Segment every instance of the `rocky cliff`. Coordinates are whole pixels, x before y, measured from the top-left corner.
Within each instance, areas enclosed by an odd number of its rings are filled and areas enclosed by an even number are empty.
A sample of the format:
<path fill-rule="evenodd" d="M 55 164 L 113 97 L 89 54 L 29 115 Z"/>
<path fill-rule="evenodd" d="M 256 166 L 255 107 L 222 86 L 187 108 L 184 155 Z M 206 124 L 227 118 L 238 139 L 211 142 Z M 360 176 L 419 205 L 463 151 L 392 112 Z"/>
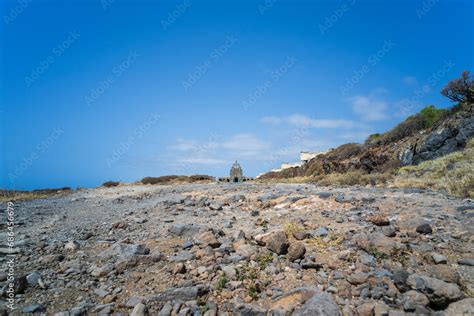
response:
<path fill-rule="evenodd" d="M 369 137 L 364 144 L 345 144 L 313 159 L 303 166 L 287 169 L 280 172 L 272 172 L 262 175 L 262 179 L 302 177 L 309 177 L 333 173 L 342 173 L 359 170 L 368 173 L 393 171 L 402 166 L 417 164 L 423 161 L 434 159 L 455 151 L 461 150 L 466 146 L 467 142 L 474 134 L 474 104 L 465 104 L 451 108 L 445 112 L 439 121 L 427 128 L 420 128 L 420 118 L 416 116 L 411 117 L 386 133 Z"/>

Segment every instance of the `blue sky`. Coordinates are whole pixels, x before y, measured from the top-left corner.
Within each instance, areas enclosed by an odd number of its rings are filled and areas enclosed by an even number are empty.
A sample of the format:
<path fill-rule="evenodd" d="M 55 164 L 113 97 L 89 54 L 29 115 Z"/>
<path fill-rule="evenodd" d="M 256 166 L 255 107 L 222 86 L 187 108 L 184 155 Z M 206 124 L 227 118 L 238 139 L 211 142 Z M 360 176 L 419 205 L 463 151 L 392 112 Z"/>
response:
<path fill-rule="evenodd" d="M 371 133 L 384 131 L 429 103 L 446 108 L 450 103 L 438 93 L 447 81 L 458 76 L 462 70 L 473 70 L 473 2 L 468 0 L 382 1 L 347 0 L 343 1 L 199 1 L 195 0 L 173 1 L 91 0 L 76 1 L 5 0 L 0 3 L 1 22 L 0 75 L 0 142 L 2 150 L 0 161 L 0 188 L 30 189 L 61 186 L 82 187 L 96 186 L 107 180 L 135 181 L 145 176 L 200 173 L 221 176 L 227 175 L 232 162 L 238 159 L 249 177 L 276 167 L 282 162 L 297 161 L 301 150 L 320 151 L 348 142 L 361 142 Z"/>

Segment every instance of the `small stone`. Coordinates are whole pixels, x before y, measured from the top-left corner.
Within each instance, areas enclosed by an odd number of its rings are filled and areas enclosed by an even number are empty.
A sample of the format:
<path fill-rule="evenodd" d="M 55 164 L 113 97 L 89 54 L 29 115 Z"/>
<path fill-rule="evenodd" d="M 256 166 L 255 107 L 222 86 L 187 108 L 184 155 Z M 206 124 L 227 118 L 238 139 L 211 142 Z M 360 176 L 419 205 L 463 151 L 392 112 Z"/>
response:
<path fill-rule="evenodd" d="M 22 309 L 23 313 L 37 313 L 45 311 L 47 309 L 41 304 L 35 304 L 27 306 Z"/>
<path fill-rule="evenodd" d="M 41 275 L 37 272 L 32 272 L 26 276 L 26 278 L 28 285 L 33 286 L 37 285 L 38 284 L 40 279 L 41 279 Z"/>
<path fill-rule="evenodd" d="M 80 246 L 80 244 L 76 241 L 70 241 L 65 244 L 64 249 L 68 251 L 76 251 Z"/>
<path fill-rule="evenodd" d="M 403 270 L 397 270 L 393 272 L 393 276 L 392 276 L 395 286 L 402 292 L 408 291 L 409 290 L 409 286 L 407 284 L 407 280 L 409 276 L 409 274 L 407 271 Z"/>
<path fill-rule="evenodd" d="M 432 256 L 433 261 L 437 264 L 446 264 L 447 262 L 447 258 L 444 256 L 438 253 L 433 253 Z"/>
<path fill-rule="evenodd" d="M 379 226 L 386 226 L 390 225 L 390 221 L 388 217 L 384 215 L 380 214 L 376 214 L 378 215 L 373 215 L 370 219 L 370 220 L 374 225 Z"/>
<path fill-rule="evenodd" d="M 182 274 L 186 272 L 186 268 L 184 264 L 182 262 L 178 262 L 173 268 L 173 274 Z"/>
<path fill-rule="evenodd" d="M 392 226 L 385 226 L 382 228 L 382 232 L 385 236 L 390 237 L 395 237 L 396 235 L 396 228 Z"/>
<path fill-rule="evenodd" d="M 340 309 L 338 305 L 328 293 L 318 293 L 305 302 L 305 304 L 296 310 L 292 315 L 294 316 L 317 315 L 322 315 L 341 316 L 342 314 Z"/>
<path fill-rule="evenodd" d="M 421 234 L 431 234 L 433 230 L 432 229 L 431 225 L 427 223 L 425 223 L 420 225 L 416 228 L 416 232 L 420 233 Z"/>
<path fill-rule="evenodd" d="M 205 232 L 198 237 L 199 241 L 205 246 L 208 246 L 212 248 L 217 248 L 220 246 L 220 242 L 219 242 L 211 231 L 206 231 L 208 232 Z"/>
<path fill-rule="evenodd" d="M 307 238 L 308 238 L 309 234 L 308 232 L 300 231 L 297 231 L 293 232 L 293 237 L 298 240 L 303 240 Z"/>
<path fill-rule="evenodd" d="M 109 292 L 102 288 L 99 288 L 94 290 L 94 294 L 95 294 L 102 298 L 107 297 L 105 296 L 109 295 Z"/>
<path fill-rule="evenodd" d="M 403 294 L 403 307 L 405 311 L 415 311 L 418 305 L 419 306 L 424 306 L 428 305 L 429 301 L 427 297 L 423 294 L 413 290 L 411 290 Z"/>
<path fill-rule="evenodd" d="M 457 261 L 459 265 L 460 264 L 461 265 L 474 266 L 474 258 L 462 258 Z"/>
<path fill-rule="evenodd" d="M 289 243 L 285 233 L 283 230 L 276 230 L 265 234 L 262 234 L 255 236 L 255 240 L 256 240 L 258 244 L 266 246 L 270 250 L 280 255 L 282 254 L 286 254 L 289 246 Z"/>
<path fill-rule="evenodd" d="M 321 227 L 317 229 L 310 232 L 310 234 L 314 237 L 324 237 L 328 235 L 329 233 L 328 229 L 325 227 Z"/>
<path fill-rule="evenodd" d="M 350 275 L 346 278 L 349 283 L 353 285 L 357 285 L 362 284 L 366 282 L 368 278 L 368 274 L 363 272 L 357 272 Z"/>
<path fill-rule="evenodd" d="M 372 316 L 374 313 L 375 303 L 373 302 L 367 302 L 360 305 L 356 308 L 358 316 Z"/>
<path fill-rule="evenodd" d="M 146 314 L 146 306 L 142 303 L 140 303 L 136 305 L 130 315 L 131 316 L 145 316 Z"/>
<path fill-rule="evenodd" d="M 460 279 L 460 275 L 459 274 L 456 270 L 457 269 L 448 265 L 435 265 L 430 267 L 429 271 L 431 277 L 439 279 L 449 283 L 453 283 L 456 284 L 458 283 Z"/>
<path fill-rule="evenodd" d="M 111 272 L 114 268 L 114 267 L 111 263 L 107 263 L 101 267 L 97 267 L 92 270 L 91 275 L 97 277 L 105 276 L 106 275 Z"/>
<path fill-rule="evenodd" d="M 158 316 L 167 316 L 171 315 L 173 309 L 173 305 L 172 307 L 171 303 L 167 302 L 162 308 L 158 314 Z"/>
<path fill-rule="evenodd" d="M 293 243 L 289 246 L 287 256 L 288 260 L 292 261 L 292 262 L 298 259 L 300 259 L 304 257 L 306 250 L 305 246 L 304 244 L 300 242 L 295 242 L 297 243 Z"/>

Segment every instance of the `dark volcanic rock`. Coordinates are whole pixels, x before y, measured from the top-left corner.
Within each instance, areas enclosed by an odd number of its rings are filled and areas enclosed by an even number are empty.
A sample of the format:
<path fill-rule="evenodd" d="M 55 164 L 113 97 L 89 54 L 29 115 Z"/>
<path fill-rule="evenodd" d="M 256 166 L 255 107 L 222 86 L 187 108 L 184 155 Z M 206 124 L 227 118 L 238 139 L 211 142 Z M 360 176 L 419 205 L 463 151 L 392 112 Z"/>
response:
<path fill-rule="evenodd" d="M 433 230 L 432 229 L 430 224 L 426 223 L 420 225 L 416 228 L 416 232 L 417 232 L 421 234 L 431 234 Z"/>

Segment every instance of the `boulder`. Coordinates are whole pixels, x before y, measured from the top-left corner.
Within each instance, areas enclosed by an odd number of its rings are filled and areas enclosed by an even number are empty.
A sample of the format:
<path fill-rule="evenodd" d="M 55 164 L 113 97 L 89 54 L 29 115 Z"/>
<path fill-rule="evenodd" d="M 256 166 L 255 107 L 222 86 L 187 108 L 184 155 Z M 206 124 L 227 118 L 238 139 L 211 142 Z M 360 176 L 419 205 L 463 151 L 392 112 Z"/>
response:
<path fill-rule="evenodd" d="M 182 237 L 192 237 L 196 235 L 201 229 L 202 227 L 198 225 L 190 224 L 175 224 L 177 225 L 172 225 L 168 230 L 171 234 Z"/>
<path fill-rule="evenodd" d="M 306 250 L 305 246 L 303 243 L 299 242 L 294 242 L 296 243 L 293 243 L 289 246 L 287 256 L 288 260 L 293 261 L 303 258 L 305 254 Z"/>
<path fill-rule="evenodd" d="M 457 285 L 450 283 L 445 282 L 441 280 L 429 277 L 419 274 L 412 274 L 407 278 L 407 283 L 411 288 L 420 292 L 426 295 L 431 303 L 436 306 L 443 307 L 447 305 L 452 302 L 456 301 L 462 298 L 463 294 Z"/>
<path fill-rule="evenodd" d="M 255 236 L 255 239 L 259 245 L 266 246 L 270 250 L 278 254 L 286 254 L 289 246 L 289 243 L 286 235 L 283 230 L 276 230 L 271 232 Z"/>
<path fill-rule="evenodd" d="M 216 248 L 220 246 L 221 244 L 216 238 L 212 232 L 210 230 L 199 235 L 198 239 L 201 243 L 202 244 L 207 247 Z"/>
<path fill-rule="evenodd" d="M 307 300 L 305 304 L 296 310 L 292 315 L 295 316 L 325 316 L 329 315 L 334 316 L 341 316 L 342 313 L 338 305 L 328 293 L 317 293 Z"/>
<path fill-rule="evenodd" d="M 432 229 L 431 225 L 427 223 L 425 223 L 418 226 L 417 225 L 416 232 L 417 232 L 421 234 L 431 234 L 433 230 Z"/>
<path fill-rule="evenodd" d="M 292 311 L 296 307 L 304 303 L 316 294 L 322 292 L 318 288 L 313 286 L 305 287 L 296 288 L 285 293 L 278 295 L 274 296 L 270 305 L 270 310 L 277 310 Z"/>
<path fill-rule="evenodd" d="M 377 252 L 389 256 L 395 253 L 399 250 L 403 248 L 403 245 L 386 236 L 382 233 L 378 232 L 376 232 L 369 234 L 361 233 L 354 236 L 353 241 L 355 245 L 364 250 L 370 253 Z"/>
<path fill-rule="evenodd" d="M 466 298 L 464 299 L 450 304 L 446 310 L 444 311 L 444 315 L 447 316 L 469 315 L 474 315 L 474 298 Z"/>

